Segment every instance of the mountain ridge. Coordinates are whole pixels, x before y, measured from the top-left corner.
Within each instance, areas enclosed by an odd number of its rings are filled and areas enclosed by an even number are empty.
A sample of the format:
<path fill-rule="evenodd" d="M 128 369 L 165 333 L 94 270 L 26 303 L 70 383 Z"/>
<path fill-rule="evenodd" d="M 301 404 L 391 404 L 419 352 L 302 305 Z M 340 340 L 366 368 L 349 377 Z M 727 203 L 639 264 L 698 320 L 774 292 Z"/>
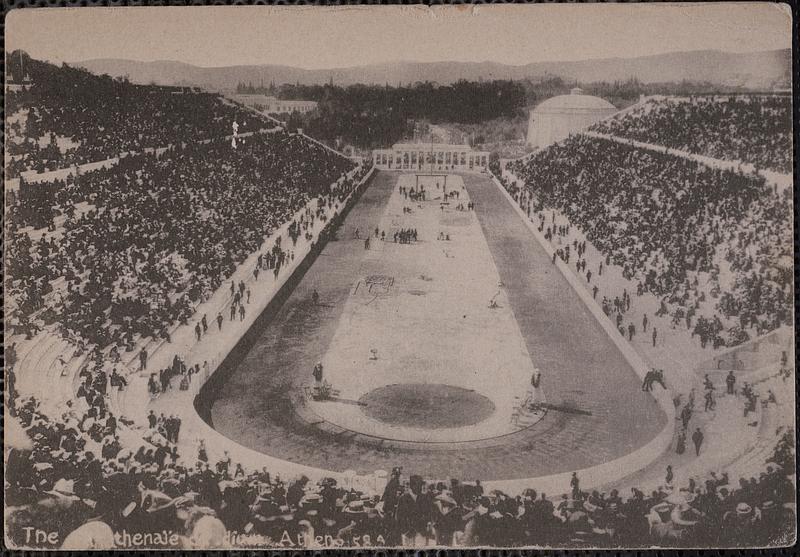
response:
<path fill-rule="evenodd" d="M 459 62 L 453 61 L 425 62 L 397 61 L 359 66 L 324 69 L 308 69 L 276 64 L 219 66 L 199 66 L 172 60 L 142 61 L 114 58 L 102 58 L 82 61 L 71 64 L 99 74 L 107 74 L 115 77 L 127 75 L 132 82 L 164 85 L 189 84 L 213 90 L 231 90 L 240 82 L 322 84 L 332 81 L 338 85 L 367 84 L 391 84 L 427 81 L 449 84 L 462 79 L 473 81 L 497 79 L 535 79 L 550 76 L 587 83 L 597 81 L 620 81 L 635 77 L 645 83 L 676 81 L 705 81 L 719 85 L 764 89 L 789 86 L 791 82 L 791 49 L 745 53 L 733 53 L 716 50 L 684 51 L 628 58 L 620 57 L 574 61 L 535 62 L 522 65 L 509 65 L 491 61 L 477 62 Z"/>

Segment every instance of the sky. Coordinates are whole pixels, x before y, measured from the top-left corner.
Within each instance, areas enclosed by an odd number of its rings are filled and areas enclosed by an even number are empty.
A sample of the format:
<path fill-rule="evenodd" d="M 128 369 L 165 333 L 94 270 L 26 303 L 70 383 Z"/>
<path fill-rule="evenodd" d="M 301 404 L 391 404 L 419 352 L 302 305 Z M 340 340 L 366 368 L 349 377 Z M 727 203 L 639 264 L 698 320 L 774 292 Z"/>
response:
<path fill-rule="evenodd" d="M 316 69 L 356 66 L 397 61 L 430 62 L 434 61 L 495 62 L 516 65 L 537 62 L 644 56 L 668 52 L 711 49 L 733 52 L 748 52 L 791 48 L 791 14 L 785 4 L 753 3 L 652 4 L 567 4 L 452 6 L 431 8 L 420 6 L 269 7 L 265 6 L 212 7 L 52 8 L 14 10 L 6 16 L 6 50 L 24 49 L 33 57 L 59 63 L 102 58 L 122 58 L 145 61 L 173 60 L 206 67 L 259 64 L 274 64 Z"/>

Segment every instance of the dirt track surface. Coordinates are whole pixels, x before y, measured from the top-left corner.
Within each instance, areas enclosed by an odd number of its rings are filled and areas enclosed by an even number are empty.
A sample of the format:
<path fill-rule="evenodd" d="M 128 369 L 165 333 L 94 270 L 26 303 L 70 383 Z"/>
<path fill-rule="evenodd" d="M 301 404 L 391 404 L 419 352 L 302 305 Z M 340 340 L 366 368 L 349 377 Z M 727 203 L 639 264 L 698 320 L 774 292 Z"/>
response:
<path fill-rule="evenodd" d="M 380 221 L 398 174 L 380 172 L 347 217 L 337 240 L 328 244 L 285 302 L 270 319 L 226 381 L 210 410 L 215 429 L 244 445 L 286 460 L 338 471 L 352 469 L 362 473 L 397 465 L 432 478 L 503 479 L 538 476 L 591 466 L 627 454 L 653 438 L 663 426 L 664 415 L 653 400 L 641 390 L 637 377 L 546 255 L 505 198 L 485 176 L 463 175 L 465 185 L 476 206 L 477 215 L 532 361 L 543 373 L 543 389 L 551 409 L 539 423 L 524 431 L 490 440 L 447 446 L 385 441 L 312 422 L 306 413 L 297 411 L 296 402 L 304 384 L 309 383 L 312 366 L 323 357 L 338 326 L 342 310 L 354 284 L 370 271 L 362 241 L 352 238 L 356 227 L 362 236 Z M 315 287 L 320 295 L 320 304 L 315 306 L 310 295 Z"/>

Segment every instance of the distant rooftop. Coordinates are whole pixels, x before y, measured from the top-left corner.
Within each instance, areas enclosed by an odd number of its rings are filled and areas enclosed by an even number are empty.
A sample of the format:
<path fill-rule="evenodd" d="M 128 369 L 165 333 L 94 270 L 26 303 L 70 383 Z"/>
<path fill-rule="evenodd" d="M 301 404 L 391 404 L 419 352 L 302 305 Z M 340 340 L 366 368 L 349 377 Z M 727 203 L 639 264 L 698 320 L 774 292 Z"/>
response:
<path fill-rule="evenodd" d="M 589 111 L 608 112 L 617 111 L 616 107 L 602 98 L 585 94 L 581 88 L 576 87 L 571 90 L 569 95 L 561 95 L 545 100 L 534 108 L 534 112 L 567 112 L 572 111 L 585 112 Z"/>
<path fill-rule="evenodd" d="M 461 144 L 433 143 L 426 143 L 422 142 L 420 143 L 397 143 L 392 146 L 392 149 L 399 150 L 415 150 L 424 151 L 432 150 L 443 151 L 471 151 L 472 149 L 469 145 Z"/>

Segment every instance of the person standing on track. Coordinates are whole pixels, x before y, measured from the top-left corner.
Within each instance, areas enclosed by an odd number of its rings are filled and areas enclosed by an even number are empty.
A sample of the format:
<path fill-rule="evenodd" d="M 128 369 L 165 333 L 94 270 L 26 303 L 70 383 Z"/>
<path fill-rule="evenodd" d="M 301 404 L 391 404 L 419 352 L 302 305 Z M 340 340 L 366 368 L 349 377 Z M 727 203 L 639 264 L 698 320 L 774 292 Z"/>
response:
<path fill-rule="evenodd" d="M 715 409 L 715 404 L 713 390 L 707 390 L 704 396 L 705 402 L 704 407 L 704 411 L 708 412 L 709 411 Z"/>
<path fill-rule="evenodd" d="M 538 404 L 539 400 L 538 394 L 538 390 L 541 383 L 541 372 L 535 368 L 530 381 L 530 386 L 528 394 L 526 401 L 528 406 L 532 406 Z"/>
<path fill-rule="evenodd" d="M 696 456 L 699 456 L 700 450 L 702 444 L 704 439 L 704 435 L 698 426 L 695 431 L 692 435 L 692 440 L 695 446 L 696 452 Z"/>
<path fill-rule="evenodd" d="M 653 373 L 654 369 L 649 369 L 646 373 L 641 387 L 642 391 L 648 392 L 652 391 Z"/>
<path fill-rule="evenodd" d="M 321 362 L 317 362 L 313 369 L 312 374 L 315 380 L 315 384 L 316 388 L 322 388 L 323 372 L 323 366 Z"/>
<path fill-rule="evenodd" d="M 572 499 L 580 499 L 581 492 L 580 491 L 580 481 L 577 475 L 577 472 L 573 472 L 570 481 Z"/>
<path fill-rule="evenodd" d="M 733 370 L 730 370 L 726 378 L 727 394 L 735 394 L 735 388 L 736 378 L 734 374 Z"/>

